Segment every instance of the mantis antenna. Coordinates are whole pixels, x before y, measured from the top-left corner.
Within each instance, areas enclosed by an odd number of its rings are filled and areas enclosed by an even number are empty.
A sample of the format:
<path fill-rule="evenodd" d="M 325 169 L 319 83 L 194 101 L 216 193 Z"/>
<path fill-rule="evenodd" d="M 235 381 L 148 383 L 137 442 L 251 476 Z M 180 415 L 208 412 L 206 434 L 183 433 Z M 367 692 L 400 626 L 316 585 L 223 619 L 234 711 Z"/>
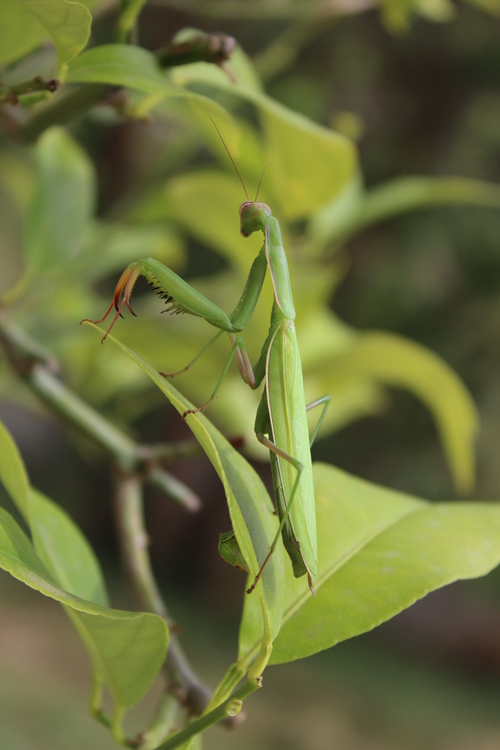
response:
<path fill-rule="evenodd" d="M 264 174 L 267 168 L 270 164 L 271 163 L 269 163 L 264 166 L 259 182 L 255 199 L 254 203 L 255 202 L 257 202 L 257 200 L 260 189 Z"/>
<path fill-rule="evenodd" d="M 248 202 L 249 201 L 249 197 L 244 183 L 232 156 L 218 128 L 215 122 L 210 115 L 209 118 L 214 126 L 228 155 L 239 178 L 244 190 Z M 259 187 L 260 189 L 260 182 Z"/>
<path fill-rule="evenodd" d="M 239 178 L 244 190 L 248 202 L 249 198 L 245 185 L 237 167 L 231 154 L 213 118 L 210 115 L 209 118 L 214 126 L 228 155 Z M 265 172 L 270 163 L 265 165 L 261 174 L 254 202 L 257 202 L 258 195 L 259 193 L 263 178 Z"/>

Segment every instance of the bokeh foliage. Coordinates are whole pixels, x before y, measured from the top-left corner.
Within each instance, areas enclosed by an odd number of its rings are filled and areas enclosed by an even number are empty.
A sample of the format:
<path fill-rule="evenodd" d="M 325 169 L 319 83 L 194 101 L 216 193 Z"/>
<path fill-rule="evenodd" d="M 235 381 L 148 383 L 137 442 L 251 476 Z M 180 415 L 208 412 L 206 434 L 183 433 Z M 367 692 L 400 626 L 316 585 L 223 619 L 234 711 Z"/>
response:
<path fill-rule="evenodd" d="M 122 344 L 100 346 L 93 332 L 76 327 L 81 318 L 99 317 L 107 306 L 111 282 L 131 260 L 151 256 L 188 275 L 194 286 L 227 311 L 235 305 L 260 242 L 239 237 L 237 209 L 242 190 L 208 117 L 216 120 L 252 197 L 265 164 L 269 163 L 260 194 L 280 220 L 290 266 L 308 402 L 327 392 L 333 400 L 323 428 L 324 435 L 380 410 L 389 387 L 404 388 L 421 400 L 433 417 L 456 489 L 470 492 L 475 474 L 474 445 L 479 423 L 474 402 L 461 380 L 440 356 L 396 333 L 355 330 L 334 314 L 335 294 L 345 275 L 344 244 L 375 223 L 427 206 L 467 205 L 500 209 L 500 187 L 464 177 L 400 177 L 366 190 L 354 137 L 357 123 L 344 119 L 344 134 L 319 124 L 268 96 L 257 68 L 239 46 L 224 69 L 201 61 L 163 70 L 156 55 L 140 46 L 96 38 L 87 46 L 94 3 L 80 4 L 57 0 L 44 4 L 9 0 L 4 9 L 1 104 L 6 110 L 18 99 L 25 112 L 7 121 L 0 153 L 0 190 L 4 199 L 2 241 L 17 263 L 14 272 L 6 269 L 2 303 L 13 322 L 39 344 L 42 364 L 53 355 L 61 363 L 66 383 L 109 418 L 129 428 L 166 396 L 182 414 L 187 402 L 155 370 L 178 370 L 197 354 L 210 335 L 207 324 L 184 315 L 165 321 L 158 301 L 146 294 L 133 299 L 138 320 L 120 322 L 115 332 Z M 428 503 L 361 482 L 326 465 L 318 465 L 315 474 L 320 528 L 320 586 L 316 600 L 283 567 L 278 554 L 267 568 L 260 596 L 246 599 L 240 633 L 239 657 L 220 684 L 210 708 L 225 704 L 241 676 L 263 671 L 275 641 L 272 663 L 281 663 L 309 655 L 376 626 L 433 589 L 457 579 L 483 575 L 499 562 L 499 512 L 497 506 Z M 140 698 L 161 666 L 168 631 L 159 616 L 108 610 L 97 562 L 72 524 L 48 499 L 31 489 L 11 438 L 3 431 L 2 482 L 31 529 L 34 549 L 10 515 L 3 517 L 2 565 L 17 578 L 64 603 L 90 653 L 96 684 L 105 683 L 115 699 L 114 737 L 122 741 L 121 713 Z M 248 454 L 264 458 L 251 434 L 258 398 L 231 371 L 208 415 L 217 428 L 199 416 L 187 421 L 224 482 L 233 529 L 253 575 L 276 525 L 266 491 L 251 468 L 220 434 L 244 435 Z M 101 175 L 93 161 L 89 134 L 120 127 L 126 120 L 144 122 L 141 138 L 154 138 L 154 159 L 120 190 L 110 210 L 98 210 Z M 193 403 L 202 403 L 219 374 L 228 343 L 222 340 L 178 387 Z M 382 3 L 381 16 L 391 31 L 404 30 L 415 13 L 440 22 L 452 17 L 451 3 Z M 272 298 L 269 282 L 244 338 L 255 361 L 266 335 Z M 2 392 L 28 409 L 35 403 L 6 362 L 2 372 Z M 53 95 L 22 90 L 23 81 L 34 75 L 60 76 L 63 88 Z M 76 114 L 86 91 L 96 100 L 87 106 L 89 130 L 64 128 L 73 101 Z M 70 563 L 79 544 L 90 571 L 79 581 L 74 580 Z M 304 3 L 289 3 L 289 17 L 306 12 Z M 175 38 L 178 44 L 190 40 L 196 32 L 187 29 Z M 53 44 L 26 58 L 48 37 Z M 130 661 L 116 660 L 123 650 Z"/>

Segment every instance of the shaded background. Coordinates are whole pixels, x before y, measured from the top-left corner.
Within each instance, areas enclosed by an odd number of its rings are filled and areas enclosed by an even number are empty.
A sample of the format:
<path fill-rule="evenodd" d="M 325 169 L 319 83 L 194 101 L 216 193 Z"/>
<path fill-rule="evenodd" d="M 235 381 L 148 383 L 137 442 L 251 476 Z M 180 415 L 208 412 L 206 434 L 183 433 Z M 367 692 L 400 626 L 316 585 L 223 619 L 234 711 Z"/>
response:
<path fill-rule="evenodd" d="M 445 750 L 492 749 L 500 745 L 500 575 L 495 572 L 484 581 L 457 584 L 437 592 L 377 630 L 303 662 L 267 670 L 263 690 L 246 703 L 249 721 L 233 735 L 216 728 L 207 735 L 206 747 L 278 748 L 437 748 Z M 374 11 L 318 25 L 287 71 L 275 76 L 268 69 L 268 94 L 322 123 L 358 132 L 362 171 L 369 187 L 399 175 L 457 175 L 500 182 L 500 22 L 468 6 L 460 6 L 454 22 L 434 25 L 418 19 L 407 34 L 390 37 Z M 334 302 L 334 310 L 351 326 L 398 332 L 435 350 L 457 371 L 471 391 L 481 412 L 476 499 L 500 497 L 500 469 L 497 457 L 500 417 L 499 357 L 500 215 L 491 210 L 439 208 L 399 218 L 363 233 L 348 244 L 350 268 Z M 58 606 L 0 574 L 1 601 L 9 602 L 1 614 L 0 750 L 113 747 L 106 733 L 84 714 L 89 674 L 85 654 Z M 146 507 L 154 569 L 183 630 L 183 642 L 201 676 L 214 685 L 226 661 L 234 656 L 242 576 L 219 560 L 211 540 L 228 525 L 223 492 L 207 460 L 189 460 L 178 466 L 175 472 L 207 500 L 203 511 L 194 519 L 150 491 Z M 314 458 L 328 460 L 358 476 L 433 500 L 455 496 L 429 413 L 410 394 L 394 391 L 383 416 L 362 419 L 315 446 Z M 66 508 L 87 535 L 109 575 L 114 606 L 132 607 L 120 577 L 110 504 L 111 480 L 105 462 L 89 465 L 57 424 L 6 404 L 0 413 L 19 444 L 33 483 Z M 99 212 L 107 215 L 153 157 L 146 124 L 122 123 L 103 128 L 88 120 L 73 131 L 89 150 L 99 175 Z M 189 26 L 232 33 L 251 56 L 258 55 L 288 26 L 286 20 L 209 19 L 155 7 L 145 10 L 140 21 L 140 43 L 151 49 L 163 46 L 179 28 Z M 186 428 L 168 407 L 150 412 L 135 425 L 138 438 L 163 441 L 189 435 Z M 114 20 L 103 16 L 97 28 L 97 41 L 106 40 Z M 193 246 L 190 257 L 196 266 L 199 250 Z"/>

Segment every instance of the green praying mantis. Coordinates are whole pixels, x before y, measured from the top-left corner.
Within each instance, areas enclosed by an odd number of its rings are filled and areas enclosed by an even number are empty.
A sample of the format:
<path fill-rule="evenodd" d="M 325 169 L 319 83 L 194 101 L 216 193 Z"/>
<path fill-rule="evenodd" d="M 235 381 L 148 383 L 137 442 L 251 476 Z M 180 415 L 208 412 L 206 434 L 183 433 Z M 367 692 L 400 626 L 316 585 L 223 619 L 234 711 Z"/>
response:
<path fill-rule="evenodd" d="M 255 200 L 251 202 L 238 169 L 216 125 L 212 121 L 243 186 L 247 200 L 240 206 L 240 232 L 245 238 L 257 231 L 263 231 L 264 244 L 253 263 L 243 292 L 233 312 L 229 316 L 162 263 L 151 258 L 142 259 L 132 263 L 125 269 L 117 284 L 112 303 L 99 323 L 103 322 L 114 307 L 116 314 L 102 341 L 106 338 L 125 307 L 135 316 L 129 302 L 138 276 L 144 276 L 165 302 L 167 311 L 174 313 L 187 313 L 204 319 L 219 330 L 197 356 L 183 369 L 173 373 L 160 373 L 165 377 L 173 377 L 187 371 L 225 331 L 230 335 L 231 351 L 215 388 L 208 401 L 199 408 L 185 411 L 183 419 L 190 413 L 202 412 L 216 396 L 234 356 L 244 382 L 256 390 L 264 380 L 264 387 L 255 422 L 255 434 L 260 443 L 269 449 L 276 504 L 280 525 L 269 551 L 248 593 L 254 589 L 281 536 L 291 561 L 294 577 L 307 576 L 310 589 L 314 595 L 318 577 L 316 519 L 310 448 L 319 430 L 330 400 L 327 394 L 306 407 L 301 360 L 295 329 L 295 312 L 288 267 L 279 224 L 267 205 L 257 201 L 262 175 Z M 269 331 L 256 365 L 252 367 L 241 334 L 249 321 L 259 298 L 268 267 L 273 285 L 274 297 Z M 324 406 L 310 441 L 306 411 L 320 405 Z M 233 564 L 238 554 L 234 550 L 222 556 Z"/>

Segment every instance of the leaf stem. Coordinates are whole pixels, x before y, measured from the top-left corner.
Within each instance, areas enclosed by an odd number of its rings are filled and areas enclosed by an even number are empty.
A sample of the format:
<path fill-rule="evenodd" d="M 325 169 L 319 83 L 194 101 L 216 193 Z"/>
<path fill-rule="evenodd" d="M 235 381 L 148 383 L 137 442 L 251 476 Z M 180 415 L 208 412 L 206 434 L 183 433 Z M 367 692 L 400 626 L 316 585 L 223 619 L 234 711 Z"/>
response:
<path fill-rule="evenodd" d="M 116 42 L 121 43 L 127 43 L 131 41 L 135 34 L 135 30 L 137 18 L 141 11 L 146 1 L 147 0 L 121 0 L 121 8 L 118 20 L 115 38 Z"/>
<path fill-rule="evenodd" d="M 254 679 L 248 680 L 230 697 L 219 706 L 191 723 L 188 727 L 172 736 L 157 748 L 157 750 L 173 750 L 216 723 L 228 718 L 236 716 L 241 710 L 243 701 L 250 694 L 261 687 L 262 683 L 262 678 L 258 677 Z"/>
<path fill-rule="evenodd" d="M 276 37 L 268 47 L 258 54 L 254 60 L 254 64 L 262 80 L 267 83 L 288 69 L 316 34 L 325 32 L 338 18 L 334 15 L 325 18 L 313 15 L 309 17 L 294 21 L 283 33 Z"/>

